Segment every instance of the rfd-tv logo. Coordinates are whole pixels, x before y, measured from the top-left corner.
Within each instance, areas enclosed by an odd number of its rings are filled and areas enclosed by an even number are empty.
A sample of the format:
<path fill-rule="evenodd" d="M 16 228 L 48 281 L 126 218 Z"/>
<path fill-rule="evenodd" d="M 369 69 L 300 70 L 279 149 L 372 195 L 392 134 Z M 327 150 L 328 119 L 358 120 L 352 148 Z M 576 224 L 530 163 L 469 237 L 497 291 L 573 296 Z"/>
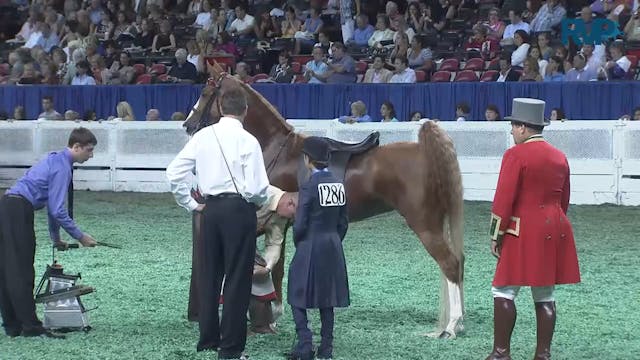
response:
<path fill-rule="evenodd" d="M 614 39 L 619 35 L 624 34 L 619 30 L 618 23 L 608 19 L 600 18 L 594 19 L 591 24 L 591 31 L 587 32 L 585 24 L 582 19 L 573 19 L 567 18 L 562 20 L 561 35 L 561 41 L 565 46 L 569 44 L 569 38 L 573 39 L 573 41 L 578 47 L 585 43 L 588 44 L 598 45 L 609 39 Z"/>

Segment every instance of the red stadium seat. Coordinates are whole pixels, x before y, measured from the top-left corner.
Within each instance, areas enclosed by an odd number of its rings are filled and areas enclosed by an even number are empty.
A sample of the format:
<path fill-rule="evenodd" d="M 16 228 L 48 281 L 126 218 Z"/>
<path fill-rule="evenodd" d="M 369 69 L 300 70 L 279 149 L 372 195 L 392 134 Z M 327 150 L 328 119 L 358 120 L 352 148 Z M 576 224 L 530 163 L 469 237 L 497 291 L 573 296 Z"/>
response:
<path fill-rule="evenodd" d="M 300 74 L 296 74 L 293 80 L 294 83 L 307 83 L 307 82 L 306 78 L 302 75 Z"/>
<path fill-rule="evenodd" d="M 459 70 L 459 60 L 454 58 L 450 58 L 443 61 L 439 69 L 437 70 L 442 71 L 444 71 L 455 72 Z"/>
<path fill-rule="evenodd" d="M 490 82 L 494 81 L 498 78 L 499 74 L 499 72 L 495 70 L 486 70 L 482 75 L 480 79 L 480 82 Z"/>
<path fill-rule="evenodd" d="M 368 67 L 368 63 L 367 63 L 363 61 L 357 61 L 356 64 L 356 74 L 363 74 L 367 71 Z"/>
<path fill-rule="evenodd" d="M 455 77 L 454 82 L 476 82 L 479 80 L 474 70 L 464 70 L 462 71 L 458 72 Z"/>
<path fill-rule="evenodd" d="M 416 82 L 425 82 L 426 80 L 426 72 L 421 70 L 417 70 L 415 71 L 416 77 Z"/>
<path fill-rule="evenodd" d="M 300 74 L 302 69 L 302 67 L 300 63 L 298 62 L 292 62 L 291 65 L 292 69 L 295 75 L 296 74 Z"/>
<path fill-rule="evenodd" d="M 481 58 L 471 58 L 466 62 L 464 67 L 463 70 L 467 70 L 480 71 L 484 70 L 485 64 L 484 60 Z"/>
<path fill-rule="evenodd" d="M 10 65 L 7 63 L 4 63 L 0 64 L 0 76 L 10 75 Z"/>
<path fill-rule="evenodd" d="M 627 50 L 626 56 L 627 55 L 628 56 L 629 55 L 636 56 L 636 58 L 640 58 L 640 48 L 636 48 L 638 49 L 633 49 Z"/>
<path fill-rule="evenodd" d="M 153 64 L 150 69 L 150 73 L 154 74 L 159 75 L 165 74 L 167 72 L 167 68 L 166 65 L 159 63 L 155 63 L 157 64 Z"/>
<path fill-rule="evenodd" d="M 269 75 L 264 73 L 259 73 L 253 76 L 253 81 L 255 82 L 259 80 L 265 80 L 269 78 Z"/>
<path fill-rule="evenodd" d="M 450 82 L 451 76 L 451 72 L 447 71 L 438 71 L 433 74 L 431 78 L 431 82 Z"/>
<path fill-rule="evenodd" d="M 135 71 L 135 75 L 138 76 L 143 74 L 146 73 L 146 68 L 145 64 L 137 63 L 133 65 L 133 67 Z"/>
<path fill-rule="evenodd" d="M 308 62 L 312 60 L 313 60 L 313 56 L 307 55 L 293 55 L 291 60 L 300 63 L 301 65 L 305 65 Z"/>
<path fill-rule="evenodd" d="M 499 69 L 499 63 L 500 59 L 499 58 L 495 58 L 488 63 L 485 69 L 486 70 L 495 70 Z"/>
<path fill-rule="evenodd" d="M 147 74 L 141 74 L 143 75 L 139 75 L 136 80 L 136 84 L 151 84 L 152 76 L 153 75 Z"/>

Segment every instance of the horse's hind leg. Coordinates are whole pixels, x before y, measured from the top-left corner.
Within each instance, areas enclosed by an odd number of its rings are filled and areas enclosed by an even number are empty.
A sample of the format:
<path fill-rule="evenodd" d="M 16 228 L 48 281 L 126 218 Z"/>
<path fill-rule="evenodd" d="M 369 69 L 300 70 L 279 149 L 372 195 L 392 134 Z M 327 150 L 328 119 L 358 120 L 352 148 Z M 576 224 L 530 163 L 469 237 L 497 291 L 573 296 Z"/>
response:
<path fill-rule="evenodd" d="M 423 232 L 416 232 L 423 245 L 430 255 L 435 259 L 444 275 L 449 280 L 457 284 L 461 279 L 461 274 L 460 259 L 456 256 L 447 242 L 442 232 L 422 231 Z"/>
<path fill-rule="evenodd" d="M 446 241 L 442 232 L 434 232 L 424 231 L 418 234 L 418 235 L 425 248 L 436 261 L 440 267 L 441 271 L 441 291 L 440 316 L 438 329 L 436 332 L 425 334 L 430 337 L 447 338 L 455 338 L 457 332 L 463 331 L 463 307 L 461 269 L 462 269 L 460 262 L 464 260 L 457 258 Z"/>

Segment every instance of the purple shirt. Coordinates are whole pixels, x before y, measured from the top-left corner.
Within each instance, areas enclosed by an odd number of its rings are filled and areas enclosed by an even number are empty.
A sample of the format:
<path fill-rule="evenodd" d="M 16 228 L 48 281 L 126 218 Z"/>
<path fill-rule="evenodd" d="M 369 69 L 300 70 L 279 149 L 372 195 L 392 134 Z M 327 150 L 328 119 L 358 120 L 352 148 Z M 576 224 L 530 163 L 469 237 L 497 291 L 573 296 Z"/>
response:
<path fill-rule="evenodd" d="M 19 179 L 15 185 L 6 191 L 6 194 L 21 195 L 31 203 L 36 210 L 42 209 L 46 205 L 48 210 L 49 230 L 52 241 L 60 241 L 60 226 L 76 240 L 80 239 L 83 235 L 69 215 L 65 206 L 65 199 L 68 193 L 68 188 L 72 178 L 73 159 L 68 148 L 60 152 L 51 152 L 42 160 L 30 168 L 23 177 Z"/>

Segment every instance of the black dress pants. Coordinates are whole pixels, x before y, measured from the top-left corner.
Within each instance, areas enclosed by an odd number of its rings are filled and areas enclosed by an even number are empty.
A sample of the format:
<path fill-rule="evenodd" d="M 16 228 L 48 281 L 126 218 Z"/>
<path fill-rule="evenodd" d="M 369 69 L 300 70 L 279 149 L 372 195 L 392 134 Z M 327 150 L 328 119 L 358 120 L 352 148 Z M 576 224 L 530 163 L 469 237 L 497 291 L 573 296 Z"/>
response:
<path fill-rule="evenodd" d="M 0 200 L 0 310 L 5 331 L 8 335 L 16 336 L 22 332 L 29 334 L 36 334 L 44 332 L 42 325 L 36 314 L 36 307 L 33 293 L 35 272 L 33 267 L 35 252 L 34 209 L 30 202 L 23 197 L 12 195 L 4 195 Z"/>
<path fill-rule="evenodd" d="M 202 251 L 198 258 L 198 274 L 199 310 L 198 314 L 200 335 L 197 350 L 203 350 L 219 348 L 218 359 L 238 359 L 245 348 L 247 332 L 247 313 L 251 292 L 254 259 L 256 247 L 255 232 L 257 225 L 256 208 L 238 195 L 226 195 L 207 198 L 204 213 L 203 235 L 201 247 Z M 224 279 L 224 302 L 221 321 L 218 315 L 219 299 L 223 277 Z"/>

